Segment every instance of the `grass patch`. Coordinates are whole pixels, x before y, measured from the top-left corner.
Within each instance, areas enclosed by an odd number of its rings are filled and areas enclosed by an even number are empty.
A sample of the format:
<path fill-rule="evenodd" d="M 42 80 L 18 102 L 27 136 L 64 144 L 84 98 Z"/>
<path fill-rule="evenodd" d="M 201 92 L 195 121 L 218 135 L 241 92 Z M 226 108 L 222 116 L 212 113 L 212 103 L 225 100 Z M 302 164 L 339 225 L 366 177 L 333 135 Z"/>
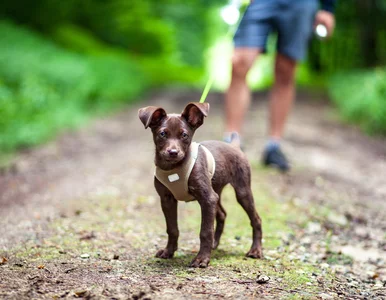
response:
<path fill-rule="evenodd" d="M 353 259 L 352 257 L 341 253 L 333 252 L 328 252 L 327 255 L 326 262 L 331 265 L 352 265 L 353 263 Z"/>

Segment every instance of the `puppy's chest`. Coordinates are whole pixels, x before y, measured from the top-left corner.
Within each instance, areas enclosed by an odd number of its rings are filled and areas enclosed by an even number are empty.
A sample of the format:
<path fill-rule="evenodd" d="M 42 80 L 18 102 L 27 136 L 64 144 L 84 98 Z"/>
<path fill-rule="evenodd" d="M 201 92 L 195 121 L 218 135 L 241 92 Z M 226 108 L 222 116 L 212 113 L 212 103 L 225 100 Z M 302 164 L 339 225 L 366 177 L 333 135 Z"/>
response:
<path fill-rule="evenodd" d="M 199 146 L 203 149 L 206 157 L 208 168 L 207 172 L 211 180 L 215 172 L 215 161 L 213 156 L 211 152 L 205 147 L 199 143 L 193 142 L 190 147 L 189 159 L 184 162 L 180 167 L 170 170 L 163 170 L 157 167 L 155 171 L 155 177 L 172 193 L 176 200 L 183 201 L 191 201 L 195 200 L 195 197 L 189 193 L 188 185 L 188 181 L 191 174 L 193 168 L 198 158 L 199 152 Z"/>

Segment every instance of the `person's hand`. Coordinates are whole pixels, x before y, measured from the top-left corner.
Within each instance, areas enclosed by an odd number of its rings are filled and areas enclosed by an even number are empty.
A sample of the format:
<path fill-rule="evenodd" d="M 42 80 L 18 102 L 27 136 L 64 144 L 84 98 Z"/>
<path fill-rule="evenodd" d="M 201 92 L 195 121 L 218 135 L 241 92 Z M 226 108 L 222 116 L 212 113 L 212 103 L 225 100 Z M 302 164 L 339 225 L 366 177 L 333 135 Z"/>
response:
<path fill-rule="evenodd" d="M 318 24 L 322 24 L 326 27 L 327 31 L 327 36 L 332 36 L 335 26 L 335 18 L 333 13 L 323 10 L 319 10 L 316 15 L 315 18 L 314 26 L 315 28 Z"/>

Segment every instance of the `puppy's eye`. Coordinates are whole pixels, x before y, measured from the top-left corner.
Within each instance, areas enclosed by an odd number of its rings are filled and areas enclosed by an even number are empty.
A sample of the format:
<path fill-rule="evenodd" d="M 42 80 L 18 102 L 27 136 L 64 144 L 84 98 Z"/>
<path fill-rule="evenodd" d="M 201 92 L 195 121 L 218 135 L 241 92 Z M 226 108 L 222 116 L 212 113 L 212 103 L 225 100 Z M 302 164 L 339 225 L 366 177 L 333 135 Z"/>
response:
<path fill-rule="evenodd" d="M 187 139 L 188 138 L 188 134 L 184 132 L 181 134 L 181 138 L 183 139 Z"/>
<path fill-rule="evenodd" d="M 159 135 L 161 138 L 165 138 L 166 136 L 166 132 L 165 131 L 161 131 L 159 134 Z"/>

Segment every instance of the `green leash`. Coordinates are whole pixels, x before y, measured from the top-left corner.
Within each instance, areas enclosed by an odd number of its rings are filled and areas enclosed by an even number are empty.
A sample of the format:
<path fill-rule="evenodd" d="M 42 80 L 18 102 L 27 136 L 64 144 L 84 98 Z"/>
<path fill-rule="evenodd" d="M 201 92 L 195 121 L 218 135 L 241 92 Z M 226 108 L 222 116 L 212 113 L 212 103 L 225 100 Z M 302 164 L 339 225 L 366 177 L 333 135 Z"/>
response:
<path fill-rule="evenodd" d="M 211 76 L 207 82 L 203 92 L 202 94 L 199 102 L 202 103 L 204 103 L 210 90 L 212 85 L 214 81 L 214 76 Z"/>
<path fill-rule="evenodd" d="M 211 75 L 208 80 L 206 84 L 203 92 L 200 99 L 199 103 L 204 103 L 208 95 L 214 81 L 214 77 L 215 76 Z M 237 28 L 241 20 L 240 16 L 238 20 L 235 25 L 230 26 L 225 36 L 228 38 L 231 38 L 234 32 L 234 28 Z"/>

